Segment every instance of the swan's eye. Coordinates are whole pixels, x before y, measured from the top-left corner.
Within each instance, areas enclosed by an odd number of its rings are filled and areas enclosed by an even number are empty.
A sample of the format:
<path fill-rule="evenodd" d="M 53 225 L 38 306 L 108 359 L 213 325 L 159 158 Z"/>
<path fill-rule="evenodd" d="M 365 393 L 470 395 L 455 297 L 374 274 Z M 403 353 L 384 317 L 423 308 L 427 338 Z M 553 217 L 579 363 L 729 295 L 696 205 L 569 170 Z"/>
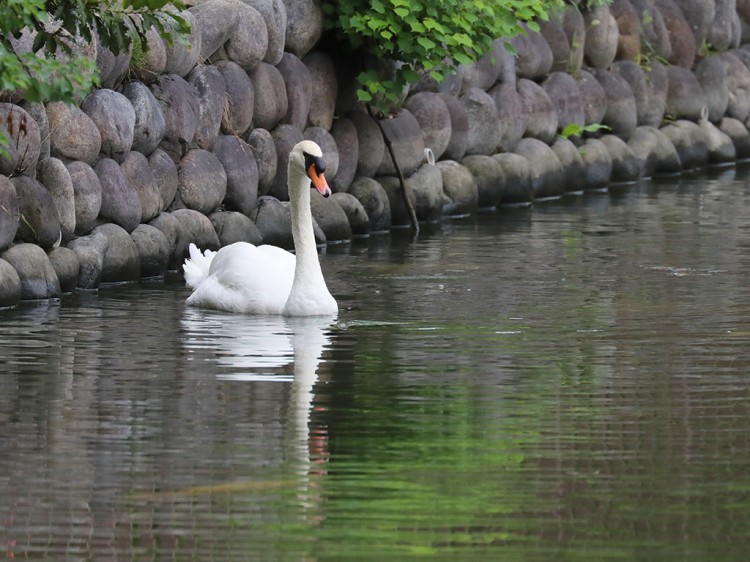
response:
<path fill-rule="evenodd" d="M 309 171 L 312 166 L 314 166 L 315 172 L 319 175 L 325 172 L 325 164 L 323 158 L 320 156 L 315 156 L 308 153 L 304 151 L 305 165 L 305 169 Z"/>

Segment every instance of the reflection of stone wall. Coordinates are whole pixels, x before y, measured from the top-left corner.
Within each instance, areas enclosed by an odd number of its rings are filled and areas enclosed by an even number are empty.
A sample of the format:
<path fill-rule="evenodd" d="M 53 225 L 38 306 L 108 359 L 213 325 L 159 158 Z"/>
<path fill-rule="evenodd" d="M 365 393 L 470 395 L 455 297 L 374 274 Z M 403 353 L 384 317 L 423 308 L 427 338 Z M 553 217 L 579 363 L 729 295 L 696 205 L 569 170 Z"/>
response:
<path fill-rule="evenodd" d="M 325 52 L 320 43 L 323 16 L 313 0 L 204 0 L 186 11 L 193 28 L 188 44 L 167 45 L 153 35 L 149 54 L 139 62 L 98 49 L 103 84 L 77 107 L 60 103 L 32 104 L 3 93 L 0 118 L 12 138 L 9 156 L 0 161 L 0 307 L 15 304 L 21 299 L 55 297 L 76 287 L 95 288 L 105 282 L 157 277 L 180 267 L 189 243 L 212 249 L 240 240 L 290 246 L 285 162 L 292 145 L 306 137 L 317 141 L 325 152 L 333 198 L 312 198 L 319 240 L 337 241 L 410 224 L 393 167 L 376 123 L 355 102 L 351 65 L 337 53 Z M 398 114 L 383 121 L 409 185 L 418 218 L 424 222 L 510 204 L 522 204 L 658 174 L 735 161 L 750 155 L 750 49 L 742 48 L 746 2 L 723 0 L 707 3 L 680 0 L 616 0 L 611 7 L 580 11 L 575 5 L 513 41 L 514 57 L 497 41 L 495 52 L 438 84 L 428 78 L 414 86 Z M 610 129 L 564 138 L 559 134 L 571 124 L 581 127 L 602 123 Z M 428 163 L 426 148 L 437 163 Z"/>

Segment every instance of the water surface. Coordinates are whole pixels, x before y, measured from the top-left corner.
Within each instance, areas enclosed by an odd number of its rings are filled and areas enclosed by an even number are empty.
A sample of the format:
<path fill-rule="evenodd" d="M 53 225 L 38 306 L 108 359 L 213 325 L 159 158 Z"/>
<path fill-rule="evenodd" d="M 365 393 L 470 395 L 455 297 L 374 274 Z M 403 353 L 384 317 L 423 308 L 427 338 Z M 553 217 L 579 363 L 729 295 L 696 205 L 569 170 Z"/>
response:
<path fill-rule="evenodd" d="M 342 308 L 336 320 L 259 318 L 188 309 L 182 304 L 188 293 L 179 279 L 113 287 L 0 312 L 0 557 L 39 560 L 349 560 L 357 559 L 536 560 L 746 560 L 750 542 L 750 282 L 750 190 L 743 167 L 634 185 L 425 227 L 416 242 L 404 231 L 329 248 L 321 259 L 329 286 Z"/>

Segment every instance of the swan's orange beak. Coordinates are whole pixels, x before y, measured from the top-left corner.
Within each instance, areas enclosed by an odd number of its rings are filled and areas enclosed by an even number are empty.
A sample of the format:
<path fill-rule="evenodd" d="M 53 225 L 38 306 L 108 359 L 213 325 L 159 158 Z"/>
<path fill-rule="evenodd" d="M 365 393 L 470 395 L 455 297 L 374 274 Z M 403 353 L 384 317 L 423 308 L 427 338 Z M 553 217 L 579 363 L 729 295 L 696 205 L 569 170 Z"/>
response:
<path fill-rule="evenodd" d="M 312 185 L 319 193 L 325 197 L 328 197 L 332 192 L 326 180 L 323 172 L 318 173 L 316 166 L 313 164 L 308 167 L 307 174 L 311 181 Z"/>

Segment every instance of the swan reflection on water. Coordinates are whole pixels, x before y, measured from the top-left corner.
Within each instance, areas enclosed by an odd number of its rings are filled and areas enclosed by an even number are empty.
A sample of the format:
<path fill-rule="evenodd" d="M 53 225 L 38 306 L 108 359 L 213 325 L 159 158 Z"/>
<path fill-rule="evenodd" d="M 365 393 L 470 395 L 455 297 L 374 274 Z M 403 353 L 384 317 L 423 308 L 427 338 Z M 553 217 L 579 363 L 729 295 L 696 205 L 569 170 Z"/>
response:
<path fill-rule="evenodd" d="M 211 370 L 216 379 L 236 384 L 283 383 L 292 385 L 288 406 L 290 427 L 295 445 L 297 472 L 306 481 L 302 483 L 306 488 L 311 484 L 307 480 L 310 475 L 326 472 L 320 463 L 324 463 L 327 456 L 327 438 L 325 428 L 313 429 L 309 427 L 314 397 L 314 388 L 318 378 L 318 369 L 324 349 L 330 344 L 336 317 L 295 317 L 230 314 L 186 307 L 181 321 L 184 335 L 183 342 L 188 353 L 215 365 Z M 276 423 L 280 420 L 268 420 L 268 423 Z M 308 490 L 305 504 L 310 499 Z"/>

